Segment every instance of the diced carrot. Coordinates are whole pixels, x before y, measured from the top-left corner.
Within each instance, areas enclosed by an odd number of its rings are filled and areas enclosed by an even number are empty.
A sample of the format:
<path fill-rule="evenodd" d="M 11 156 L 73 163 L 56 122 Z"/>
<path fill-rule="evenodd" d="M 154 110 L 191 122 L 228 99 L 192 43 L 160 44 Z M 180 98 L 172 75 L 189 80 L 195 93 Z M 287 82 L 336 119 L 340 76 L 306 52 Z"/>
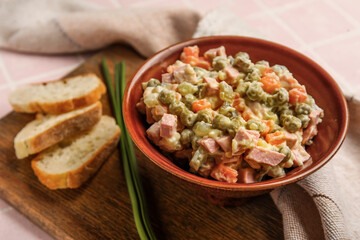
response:
<path fill-rule="evenodd" d="M 236 183 L 237 181 L 238 172 L 234 169 L 227 166 L 223 164 L 220 164 L 213 168 L 213 169 L 210 175 L 215 179 L 219 181 L 221 181 L 231 183 Z"/>
<path fill-rule="evenodd" d="M 246 108 L 241 114 L 241 115 L 245 121 L 249 121 L 247 120 L 251 119 L 255 117 L 255 115 L 250 108 Z"/>
<path fill-rule="evenodd" d="M 264 136 L 268 133 L 270 132 L 272 125 L 271 126 L 271 121 L 269 120 L 261 120 L 265 125 L 266 126 L 265 129 L 265 131 L 260 135 Z"/>
<path fill-rule="evenodd" d="M 299 87 L 297 87 L 290 90 L 289 91 L 289 102 L 294 105 L 298 104 L 296 103 L 301 103 L 305 101 L 306 101 L 307 97 L 307 93 L 306 92 L 303 88 Z"/>
<path fill-rule="evenodd" d="M 262 76 L 261 81 L 263 84 L 262 88 L 268 93 L 272 93 L 277 89 L 281 87 L 281 85 L 279 79 L 275 76 L 271 75 L 267 75 L 263 77 Z"/>
<path fill-rule="evenodd" d="M 245 101 L 244 99 L 240 97 L 239 93 L 235 92 L 234 100 L 232 104 L 233 107 L 239 112 L 243 112 L 245 109 L 245 105 L 246 107 Z"/>
<path fill-rule="evenodd" d="M 204 99 L 199 99 L 201 100 L 194 101 L 192 104 L 192 109 L 195 113 L 202 110 L 209 108 L 211 108 L 211 104 L 208 100 Z"/>
<path fill-rule="evenodd" d="M 193 46 L 187 47 L 184 47 L 183 51 L 185 54 L 185 56 L 192 56 L 198 58 L 199 56 L 199 49 L 197 45 Z"/>
<path fill-rule="evenodd" d="M 199 57 L 198 61 L 195 66 L 203 68 L 207 70 L 209 69 L 211 65 L 209 61 L 208 61 L 203 57 Z"/>
<path fill-rule="evenodd" d="M 196 66 L 199 61 L 199 58 L 194 56 L 184 56 L 184 58 L 182 54 L 180 58 L 183 63 L 186 63 L 191 65 L 192 66 Z"/>
<path fill-rule="evenodd" d="M 271 69 L 273 68 L 268 67 L 270 68 L 267 68 L 263 71 L 262 76 L 263 77 L 270 73 L 271 73 L 275 72 Z"/>
<path fill-rule="evenodd" d="M 272 145 L 278 145 L 286 141 L 286 137 L 284 133 L 285 132 L 279 131 L 275 131 L 277 132 L 267 134 L 265 138 L 266 142 L 267 142 Z"/>

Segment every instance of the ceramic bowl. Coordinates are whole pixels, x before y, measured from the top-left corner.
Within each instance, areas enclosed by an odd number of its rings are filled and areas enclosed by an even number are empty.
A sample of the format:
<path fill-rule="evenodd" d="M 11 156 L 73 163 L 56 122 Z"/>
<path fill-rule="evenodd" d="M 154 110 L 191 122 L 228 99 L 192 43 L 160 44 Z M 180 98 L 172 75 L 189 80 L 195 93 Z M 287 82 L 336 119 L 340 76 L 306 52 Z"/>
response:
<path fill-rule="evenodd" d="M 333 78 L 322 68 L 316 63 L 307 57 L 296 51 L 276 43 L 253 38 L 233 36 L 217 36 L 193 39 L 175 44 L 157 53 L 146 61 L 137 71 L 127 86 L 123 106 L 125 123 L 134 142 L 141 151 L 155 164 L 160 168 L 171 175 L 167 176 L 176 178 L 180 184 L 188 184 L 191 189 L 206 197 L 210 200 L 218 201 L 235 198 L 246 198 L 266 193 L 275 188 L 296 182 L 318 170 L 332 158 L 343 142 L 348 126 L 348 112 L 345 98 Z M 153 78 L 161 79 L 161 74 L 166 72 L 166 67 L 178 60 L 184 46 L 198 45 L 201 54 L 208 49 L 224 46 L 228 55 L 235 55 L 238 51 L 248 52 L 252 61 L 267 60 L 272 65 L 276 64 L 285 65 L 299 82 L 305 85 L 308 93 L 313 96 L 317 104 L 323 109 L 325 114 L 322 122 L 318 127 L 318 134 L 315 138 L 313 144 L 306 149 L 313 159 L 306 162 L 303 167 L 299 167 L 289 171 L 285 177 L 248 184 L 238 183 L 232 184 L 204 178 L 193 174 L 182 169 L 161 153 L 158 148 L 147 139 L 145 132 L 149 126 L 145 120 L 145 116 L 138 113 L 135 106 L 143 94 L 141 83 Z"/>

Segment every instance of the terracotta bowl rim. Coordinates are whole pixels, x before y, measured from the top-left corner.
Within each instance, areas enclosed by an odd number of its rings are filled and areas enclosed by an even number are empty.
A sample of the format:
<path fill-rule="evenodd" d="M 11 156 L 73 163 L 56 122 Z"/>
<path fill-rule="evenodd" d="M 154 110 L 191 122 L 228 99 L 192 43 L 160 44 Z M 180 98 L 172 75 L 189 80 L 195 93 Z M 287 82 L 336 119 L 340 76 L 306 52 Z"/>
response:
<path fill-rule="evenodd" d="M 123 104 L 124 119 L 126 127 L 135 144 L 145 156 L 162 169 L 170 174 L 175 176 L 190 183 L 204 187 L 221 190 L 236 191 L 254 191 L 271 189 L 293 183 L 302 179 L 318 170 L 323 166 L 334 156 L 341 146 L 345 138 L 348 129 L 349 121 L 349 115 L 346 100 L 335 80 L 318 64 L 306 56 L 295 50 L 280 44 L 270 41 L 252 37 L 234 36 L 229 35 L 225 36 L 214 36 L 195 38 L 190 39 L 173 44 L 156 53 L 144 62 L 133 75 L 126 87 Z M 177 50 L 181 46 L 193 45 L 202 42 L 210 41 L 215 39 L 222 40 L 227 40 L 250 41 L 285 51 L 298 58 L 308 65 L 316 69 L 322 75 L 335 91 L 340 105 L 343 118 L 339 130 L 340 134 L 335 139 L 335 143 L 327 155 L 323 156 L 314 164 L 298 174 L 290 176 L 287 178 L 281 178 L 268 180 L 261 182 L 245 184 L 243 183 L 227 183 L 201 177 L 186 171 L 178 167 L 158 151 L 154 148 L 162 157 L 158 158 L 155 154 L 152 149 L 142 148 L 144 147 L 141 143 L 137 141 L 136 133 L 132 127 L 133 126 L 130 114 L 127 114 L 130 107 L 136 106 L 129 106 L 130 92 L 134 88 L 136 80 L 151 66 L 154 59 L 170 51 Z"/>

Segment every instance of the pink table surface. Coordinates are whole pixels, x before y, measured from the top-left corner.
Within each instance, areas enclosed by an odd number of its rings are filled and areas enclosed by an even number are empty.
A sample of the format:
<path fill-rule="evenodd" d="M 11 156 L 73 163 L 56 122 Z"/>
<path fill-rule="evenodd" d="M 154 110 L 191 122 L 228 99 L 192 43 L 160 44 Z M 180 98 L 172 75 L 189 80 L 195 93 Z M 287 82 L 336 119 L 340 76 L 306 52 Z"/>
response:
<path fill-rule="evenodd" d="M 246 0 L 183 0 L 176 2 L 176 6 L 184 6 L 199 9 L 205 12 L 214 8 L 225 5 L 256 30 L 266 35 L 269 39 L 295 49 L 310 57 L 322 66 L 334 77 L 345 92 L 358 92 L 360 88 L 360 13 L 360 1 L 354 0 L 256 0 L 252 1 Z M 0 117 L 4 116 L 12 109 L 6 98 L 10 91 L 23 84 L 53 80 L 61 77 L 73 69 L 91 55 L 87 54 L 78 54 L 62 56 L 54 56 L 34 55 L 0 50 Z M 53 239 L 0 198 L 0 239 L 8 240 L 13 239 Z M 155 6 L 175 6 L 174 2 L 162 0 L 87 0 L 95 4 L 107 8 L 120 8 L 126 6 L 150 7 Z"/>

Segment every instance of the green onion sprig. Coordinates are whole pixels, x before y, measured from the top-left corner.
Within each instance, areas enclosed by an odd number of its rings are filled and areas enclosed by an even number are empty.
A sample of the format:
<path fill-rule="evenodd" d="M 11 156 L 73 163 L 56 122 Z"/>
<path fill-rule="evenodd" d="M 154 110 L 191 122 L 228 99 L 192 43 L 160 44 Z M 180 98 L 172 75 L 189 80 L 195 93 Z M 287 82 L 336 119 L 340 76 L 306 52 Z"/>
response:
<path fill-rule="evenodd" d="M 125 62 L 118 63 L 114 62 L 115 76 L 115 92 L 111 79 L 108 66 L 106 60 L 102 59 L 101 65 L 103 73 L 112 104 L 117 124 L 120 126 L 122 132 L 121 134 L 119 150 L 121 154 L 125 178 L 131 202 L 135 224 L 139 235 L 142 240 L 145 239 L 155 240 L 156 238 L 152 229 L 146 206 L 146 201 L 144 191 L 142 187 L 135 154 L 131 138 L 125 126 L 125 125 L 122 113 L 122 105 L 126 82 L 125 73 Z"/>

